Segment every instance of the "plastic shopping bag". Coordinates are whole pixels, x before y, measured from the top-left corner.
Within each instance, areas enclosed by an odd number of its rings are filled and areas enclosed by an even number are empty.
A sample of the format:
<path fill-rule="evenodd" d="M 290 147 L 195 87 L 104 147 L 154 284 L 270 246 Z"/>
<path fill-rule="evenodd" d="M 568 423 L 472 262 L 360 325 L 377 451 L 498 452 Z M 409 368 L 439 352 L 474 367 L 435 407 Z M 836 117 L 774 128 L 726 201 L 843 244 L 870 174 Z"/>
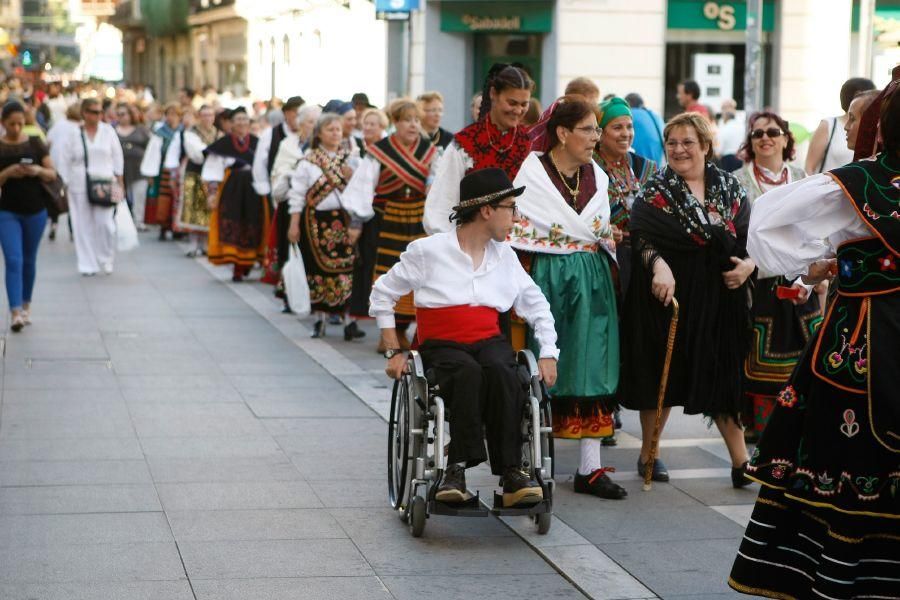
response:
<path fill-rule="evenodd" d="M 138 247 L 139 243 L 137 230 L 131 215 L 130 211 L 124 201 L 117 204 L 115 212 L 115 222 L 117 234 L 117 247 L 118 251 L 125 252 L 132 250 Z"/>
<path fill-rule="evenodd" d="M 301 318 L 309 315 L 311 311 L 310 292 L 306 276 L 305 268 L 298 244 L 290 244 L 289 258 L 282 270 L 282 274 L 285 290 L 291 310 Z"/>

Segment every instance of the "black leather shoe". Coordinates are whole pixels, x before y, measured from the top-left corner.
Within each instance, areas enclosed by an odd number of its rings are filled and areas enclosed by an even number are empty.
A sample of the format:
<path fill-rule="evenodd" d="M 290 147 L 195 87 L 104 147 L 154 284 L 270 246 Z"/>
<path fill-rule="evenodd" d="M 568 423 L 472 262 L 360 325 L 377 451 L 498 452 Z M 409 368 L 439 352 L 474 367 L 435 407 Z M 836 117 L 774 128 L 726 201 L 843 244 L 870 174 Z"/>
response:
<path fill-rule="evenodd" d="M 654 462 L 652 477 L 651 476 L 652 481 L 661 482 L 668 482 L 670 479 L 669 474 L 665 465 L 658 457 Z M 639 476 L 643 479 L 646 470 L 646 466 L 638 457 L 637 467 Z"/>
<path fill-rule="evenodd" d="M 731 477 L 733 488 L 742 488 L 749 485 L 753 482 L 745 477 L 746 469 L 749 461 L 745 461 L 740 467 L 731 469 Z"/>
<path fill-rule="evenodd" d="M 601 439 L 602 446 L 607 447 L 612 447 L 617 446 L 617 440 L 615 436 L 608 436 Z"/>
<path fill-rule="evenodd" d="M 321 338 L 325 336 L 325 323 L 322 319 L 315 322 L 313 332 L 311 336 L 313 338 Z"/>
<path fill-rule="evenodd" d="M 575 474 L 574 487 L 574 492 L 589 494 L 608 499 L 624 499 L 627 495 L 627 490 L 610 480 L 605 472 L 614 472 L 613 468 L 607 469 L 600 469 L 593 471 L 590 475 Z"/>
<path fill-rule="evenodd" d="M 360 330 L 358 326 L 357 322 L 353 321 L 344 327 L 344 341 L 351 341 L 355 339 L 359 339 L 365 337 L 366 333 Z"/>
<path fill-rule="evenodd" d="M 465 469 L 458 465 L 450 464 L 444 472 L 442 480 L 435 495 L 435 499 L 442 502 L 451 503 L 460 503 L 469 499 L 469 495 L 467 491 L 465 479 Z"/>
<path fill-rule="evenodd" d="M 503 493 L 503 506 L 507 508 L 519 506 L 528 506 L 539 503 L 543 498 L 543 490 L 535 480 L 531 478 L 530 473 L 517 467 L 508 467 L 504 472 L 502 479 Z"/>

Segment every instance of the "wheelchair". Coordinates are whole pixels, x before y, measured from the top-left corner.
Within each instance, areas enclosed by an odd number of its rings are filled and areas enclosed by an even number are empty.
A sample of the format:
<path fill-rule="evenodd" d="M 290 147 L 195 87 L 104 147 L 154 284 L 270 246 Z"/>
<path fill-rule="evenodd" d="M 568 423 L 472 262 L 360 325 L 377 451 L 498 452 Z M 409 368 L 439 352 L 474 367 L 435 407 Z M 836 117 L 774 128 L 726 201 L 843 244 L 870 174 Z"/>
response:
<path fill-rule="evenodd" d="M 543 501 L 528 507 L 503 508 L 502 495 L 494 492 L 493 506 L 483 505 L 478 492 L 464 503 L 450 504 L 436 500 L 435 496 L 446 466 L 444 426 L 448 416 L 432 371 L 425 372 L 419 352 L 409 351 L 407 372 L 393 385 L 388 433 L 388 492 L 391 505 L 416 538 L 423 534 L 427 519 L 432 515 L 474 517 L 526 515 L 532 518 L 539 534 L 546 534 L 551 526 L 553 490 L 553 454 L 552 421 L 549 399 L 538 376 L 537 362 L 531 351 L 523 350 L 517 353 L 520 381 L 527 393 L 527 401 L 523 407 L 522 424 L 523 444 L 522 449 L 523 467 L 531 469 L 543 492 Z"/>

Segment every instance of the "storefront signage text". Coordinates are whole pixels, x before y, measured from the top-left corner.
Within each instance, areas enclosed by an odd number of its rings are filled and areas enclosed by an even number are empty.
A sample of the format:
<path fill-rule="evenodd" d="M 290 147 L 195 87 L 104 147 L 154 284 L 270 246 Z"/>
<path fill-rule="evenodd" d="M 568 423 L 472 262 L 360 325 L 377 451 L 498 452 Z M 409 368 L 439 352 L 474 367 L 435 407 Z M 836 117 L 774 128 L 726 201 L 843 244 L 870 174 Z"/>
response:
<path fill-rule="evenodd" d="M 716 2 L 710 1 L 704 5 L 703 9 L 704 17 L 710 20 L 715 21 L 718 28 L 724 30 L 733 30 L 736 24 L 735 11 L 735 7 L 728 4 L 720 4 Z"/>
<path fill-rule="evenodd" d="M 466 14 L 461 17 L 462 23 L 472 31 L 518 31 L 522 28 L 521 17 L 517 16 L 489 17 Z"/>

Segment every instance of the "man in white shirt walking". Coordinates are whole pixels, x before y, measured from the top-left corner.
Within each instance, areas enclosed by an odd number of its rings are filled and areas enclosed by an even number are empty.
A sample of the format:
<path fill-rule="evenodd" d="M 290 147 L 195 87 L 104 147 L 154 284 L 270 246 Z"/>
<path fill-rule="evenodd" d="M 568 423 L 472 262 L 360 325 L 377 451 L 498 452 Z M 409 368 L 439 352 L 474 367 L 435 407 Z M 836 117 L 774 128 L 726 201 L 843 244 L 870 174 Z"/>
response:
<path fill-rule="evenodd" d="M 435 498 L 445 502 L 466 501 L 465 469 L 483 463 L 489 455 L 493 473 L 503 477 L 503 503 L 505 507 L 533 504 L 543 499 L 542 491 L 531 473 L 521 468 L 521 417 L 526 394 L 518 377 L 515 354 L 508 340 L 500 333 L 499 314 L 512 309 L 530 324 L 540 345 L 539 374 L 548 385 L 555 384 L 558 353 L 553 317 L 546 298 L 522 267 L 513 249 L 504 242 L 517 219 L 515 200 L 525 189 L 515 188 L 502 169 L 482 169 L 466 175 L 460 183 L 460 203 L 452 210 L 457 229 L 411 242 L 397 264 L 375 282 L 370 299 L 370 315 L 376 318 L 385 343 L 388 375 L 399 379 L 405 369 L 406 357 L 401 351 L 395 327 L 394 306 L 401 297 L 414 291 L 418 340 L 425 365 L 434 370 L 443 396 L 451 412 L 450 425 L 451 438 L 447 468 Z M 488 453 L 484 453 L 483 424 L 486 428 Z"/>

